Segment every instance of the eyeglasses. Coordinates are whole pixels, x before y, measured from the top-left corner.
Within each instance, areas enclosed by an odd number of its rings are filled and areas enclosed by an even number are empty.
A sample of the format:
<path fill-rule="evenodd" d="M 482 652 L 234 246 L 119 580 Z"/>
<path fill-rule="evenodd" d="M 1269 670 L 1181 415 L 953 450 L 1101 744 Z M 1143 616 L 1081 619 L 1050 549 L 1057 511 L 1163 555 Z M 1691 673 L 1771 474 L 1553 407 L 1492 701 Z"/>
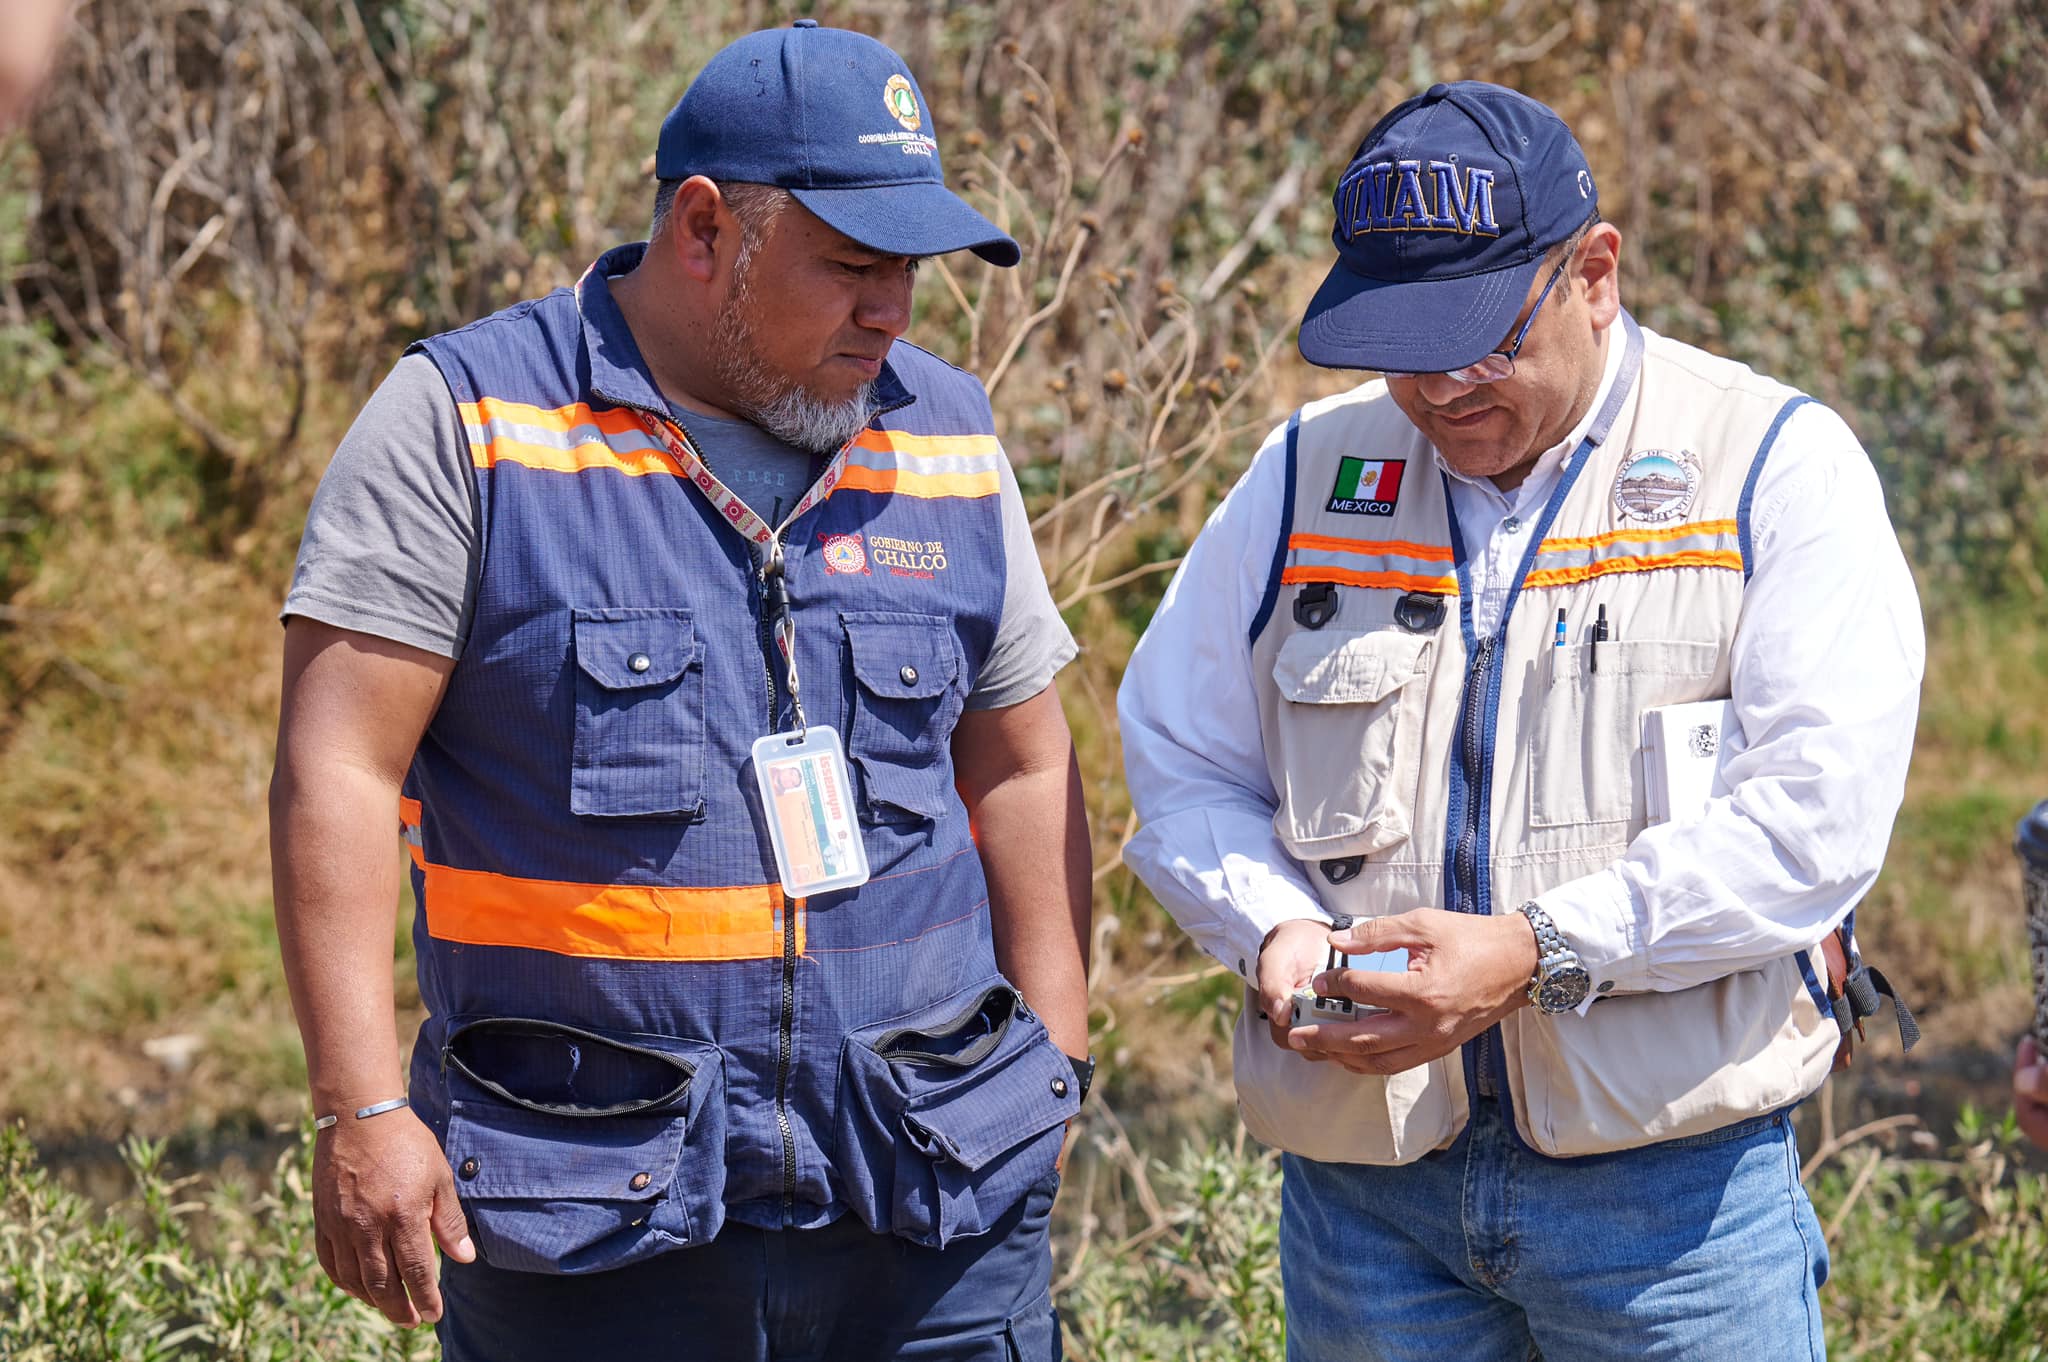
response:
<path fill-rule="evenodd" d="M 1479 385 L 1492 383 L 1511 377 L 1515 372 L 1515 361 L 1542 306 L 1575 252 L 1567 252 L 1547 281 L 1534 306 L 1507 348 L 1495 350 L 1473 363 L 1458 369 L 1444 372 L 1442 376 L 1461 383 Z M 1409 373 L 1391 373 L 1387 376 L 1418 377 L 1423 375 Z"/>

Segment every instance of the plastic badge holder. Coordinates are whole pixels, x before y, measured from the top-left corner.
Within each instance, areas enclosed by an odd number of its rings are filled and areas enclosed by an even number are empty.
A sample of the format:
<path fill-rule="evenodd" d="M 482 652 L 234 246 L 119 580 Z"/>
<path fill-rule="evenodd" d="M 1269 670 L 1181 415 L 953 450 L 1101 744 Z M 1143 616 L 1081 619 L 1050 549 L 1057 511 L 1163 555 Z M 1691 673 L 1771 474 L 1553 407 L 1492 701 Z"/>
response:
<path fill-rule="evenodd" d="M 829 726 L 810 726 L 803 734 L 773 733 L 758 739 L 752 746 L 753 764 L 782 885 L 790 899 L 866 883 L 870 870 L 855 813 L 847 767 L 839 737 Z"/>

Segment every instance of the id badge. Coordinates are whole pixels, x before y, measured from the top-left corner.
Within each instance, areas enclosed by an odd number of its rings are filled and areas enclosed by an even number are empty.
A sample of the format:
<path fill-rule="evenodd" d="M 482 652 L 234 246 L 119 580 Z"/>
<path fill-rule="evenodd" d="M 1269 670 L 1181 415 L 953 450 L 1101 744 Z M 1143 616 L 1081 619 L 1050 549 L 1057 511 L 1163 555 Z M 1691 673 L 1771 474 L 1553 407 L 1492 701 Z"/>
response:
<path fill-rule="evenodd" d="M 793 733 L 772 733 L 754 742 L 752 749 L 753 762 L 782 885 L 789 898 L 805 897 L 822 891 L 854 887 L 867 881 L 870 871 L 854 811 L 849 775 L 838 733 L 829 727 L 813 725 L 800 737 Z"/>

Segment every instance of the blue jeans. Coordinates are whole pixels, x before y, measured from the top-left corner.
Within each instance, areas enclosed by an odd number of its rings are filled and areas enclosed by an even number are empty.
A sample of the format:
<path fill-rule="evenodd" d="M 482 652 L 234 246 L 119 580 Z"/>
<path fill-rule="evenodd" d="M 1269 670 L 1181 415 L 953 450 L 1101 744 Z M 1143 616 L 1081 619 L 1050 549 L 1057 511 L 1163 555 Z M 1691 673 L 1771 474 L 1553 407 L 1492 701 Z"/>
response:
<path fill-rule="evenodd" d="M 869 1230 L 851 1215 L 815 1229 L 766 1231 L 729 1221 L 707 1246 L 672 1251 L 624 1268 L 578 1276 L 542 1275 L 443 1259 L 444 1317 L 437 1329 L 446 1362 L 587 1362 L 593 1358 L 640 1362 L 1000 1362 L 1060 1362 L 1062 1341 L 1050 1296 L 1049 1218 L 1058 1178 L 1037 1185 L 986 1233 L 934 1250 Z"/>
<path fill-rule="evenodd" d="M 1291 1362 L 1528 1362 L 1642 1362 L 1646 1359 L 1738 1359 L 1742 1362 L 1817 1362 L 1826 1355 L 1817 1293 L 1829 1270 L 1820 1228 L 1798 1177 L 1799 1159 L 1788 1113 L 1640 1149 L 1573 1160 L 1546 1159 L 1519 1144 L 1497 1100 L 1475 1100 L 1472 1122 L 1449 1148 L 1402 1167 L 1345 1166 L 1285 1156 L 1280 1245 Z"/>

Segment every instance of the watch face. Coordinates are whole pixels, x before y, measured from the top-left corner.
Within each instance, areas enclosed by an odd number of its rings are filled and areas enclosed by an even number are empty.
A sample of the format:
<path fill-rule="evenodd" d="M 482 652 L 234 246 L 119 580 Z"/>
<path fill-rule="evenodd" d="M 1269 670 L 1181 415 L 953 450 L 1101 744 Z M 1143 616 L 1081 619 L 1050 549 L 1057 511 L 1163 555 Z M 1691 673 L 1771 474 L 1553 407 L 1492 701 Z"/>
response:
<path fill-rule="evenodd" d="M 1589 972 L 1581 965 L 1573 964 L 1559 969 L 1544 979 L 1539 986 L 1535 1000 L 1537 1008 L 1544 1013 L 1561 1013 L 1575 1008 L 1582 1003 L 1590 989 L 1591 981 Z"/>

